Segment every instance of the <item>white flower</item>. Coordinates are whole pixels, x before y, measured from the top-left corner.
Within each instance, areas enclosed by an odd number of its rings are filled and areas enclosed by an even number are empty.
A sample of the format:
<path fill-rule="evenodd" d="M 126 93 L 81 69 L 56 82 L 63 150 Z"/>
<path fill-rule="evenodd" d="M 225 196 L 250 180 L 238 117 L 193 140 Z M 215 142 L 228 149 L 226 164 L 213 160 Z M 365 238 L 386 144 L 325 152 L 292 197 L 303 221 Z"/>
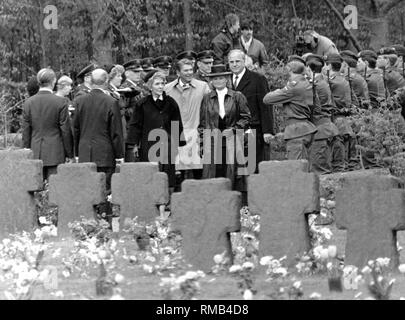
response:
<path fill-rule="evenodd" d="M 234 266 L 230 267 L 229 271 L 230 273 L 234 273 L 238 272 L 242 270 L 242 267 L 239 265 L 232 265 Z"/>
<path fill-rule="evenodd" d="M 60 256 L 61 252 L 61 248 L 57 248 L 59 249 L 55 250 L 53 254 L 52 253 L 52 258 L 54 258 L 54 259 Z"/>
<path fill-rule="evenodd" d="M 251 262 L 245 262 L 242 266 L 243 269 L 253 270 L 255 267 L 253 263 Z"/>
<path fill-rule="evenodd" d="M 274 271 L 275 274 L 279 274 L 283 277 L 285 277 L 288 273 L 287 269 L 285 268 L 276 268 Z"/>
<path fill-rule="evenodd" d="M 260 264 L 260 265 L 265 266 L 270 264 L 273 259 L 273 257 L 271 256 L 267 256 L 262 258 L 261 257 Z"/>
<path fill-rule="evenodd" d="M 328 200 L 326 206 L 328 209 L 332 209 L 336 207 L 336 202 L 334 201 Z"/>
<path fill-rule="evenodd" d="M 153 273 L 153 267 L 145 264 L 143 266 L 143 270 L 148 273 Z"/>
<path fill-rule="evenodd" d="M 320 198 L 320 206 L 322 207 L 326 207 L 327 203 L 326 199 L 324 198 Z"/>
<path fill-rule="evenodd" d="M 53 294 L 53 295 L 58 298 L 63 298 L 64 296 L 64 295 L 63 291 L 58 291 Z"/>
<path fill-rule="evenodd" d="M 3 239 L 3 241 L 2 242 L 5 247 L 7 247 L 11 242 L 11 240 L 9 239 Z"/>
<path fill-rule="evenodd" d="M 295 283 L 294 281 L 293 287 L 296 289 L 300 289 L 302 284 L 301 281 L 296 281 Z"/>
<path fill-rule="evenodd" d="M 363 274 L 370 274 L 372 270 L 371 269 L 369 266 L 367 266 L 363 268 L 361 272 Z"/>
<path fill-rule="evenodd" d="M 218 264 L 222 264 L 224 261 L 224 254 L 217 254 L 219 255 L 215 255 L 214 258 L 213 257 L 215 263 Z"/>
<path fill-rule="evenodd" d="M 377 260 L 376 260 L 379 266 L 382 267 L 388 267 L 390 262 L 390 258 L 377 258 Z"/>
<path fill-rule="evenodd" d="M 68 278 L 70 276 L 70 272 L 68 270 L 64 270 L 62 273 L 62 275 L 66 278 Z"/>
<path fill-rule="evenodd" d="M 405 264 L 401 264 L 398 268 L 400 272 L 400 273 L 404 274 L 405 272 Z"/>
<path fill-rule="evenodd" d="M 152 256 L 147 256 L 145 259 L 145 261 L 152 262 L 150 263 L 155 263 L 156 262 L 156 258 Z"/>
<path fill-rule="evenodd" d="M 337 254 L 337 247 L 335 246 L 329 246 L 328 249 L 328 254 L 329 258 L 336 258 Z"/>
<path fill-rule="evenodd" d="M 114 279 L 117 284 L 119 284 L 123 282 L 125 278 L 124 277 L 124 276 L 120 274 L 116 274 Z"/>
<path fill-rule="evenodd" d="M 322 251 L 320 253 L 320 258 L 323 260 L 327 260 L 329 257 L 329 253 L 328 249 L 322 249 Z"/>
<path fill-rule="evenodd" d="M 323 217 L 327 217 L 328 215 L 328 210 L 324 208 L 322 208 L 320 212 L 320 215 Z"/>
<path fill-rule="evenodd" d="M 252 294 L 251 290 L 245 290 L 244 294 L 243 296 L 244 300 L 253 300 L 253 292 Z"/>
<path fill-rule="evenodd" d="M 314 256 L 316 259 L 320 259 L 321 258 L 321 254 L 323 249 L 323 246 L 318 246 L 314 248 L 313 251 Z"/>
<path fill-rule="evenodd" d="M 320 231 L 320 233 L 324 236 L 326 240 L 330 240 L 332 238 L 333 234 L 330 229 L 325 227 L 326 228 L 322 228 Z"/>
<path fill-rule="evenodd" d="M 39 222 L 39 223 L 43 225 L 48 224 L 48 219 L 47 221 L 46 217 L 42 216 L 38 218 Z"/>
<path fill-rule="evenodd" d="M 333 266 L 333 263 L 332 262 L 328 262 L 327 264 L 327 268 L 328 270 L 332 270 Z"/>
<path fill-rule="evenodd" d="M 316 292 L 315 292 L 311 294 L 309 298 L 312 300 L 320 300 L 322 296 L 320 296 L 322 295 Z"/>

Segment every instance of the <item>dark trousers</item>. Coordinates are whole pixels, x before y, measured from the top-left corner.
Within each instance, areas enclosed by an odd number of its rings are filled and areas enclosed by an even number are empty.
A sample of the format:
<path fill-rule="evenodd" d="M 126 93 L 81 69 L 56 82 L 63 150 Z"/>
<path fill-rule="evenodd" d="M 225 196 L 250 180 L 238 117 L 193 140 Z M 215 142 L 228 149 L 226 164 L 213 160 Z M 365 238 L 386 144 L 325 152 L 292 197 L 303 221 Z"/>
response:
<path fill-rule="evenodd" d="M 43 169 L 43 178 L 44 182 L 45 180 L 49 181 L 49 179 L 50 175 L 57 174 L 57 166 L 44 166 Z"/>
<path fill-rule="evenodd" d="M 332 172 L 331 159 L 331 139 L 324 139 L 320 140 L 315 140 L 312 145 L 310 149 L 310 155 L 311 171 L 319 175 L 324 174 L 328 174 Z"/>
<path fill-rule="evenodd" d="M 109 222 L 111 223 L 112 217 L 112 208 L 111 203 L 107 201 L 107 197 L 111 194 L 111 182 L 112 176 L 115 172 L 116 168 L 115 166 L 113 167 L 97 167 L 97 172 L 100 172 L 105 173 L 106 177 L 106 185 L 105 200 L 101 203 L 98 206 L 98 213 L 105 219 Z"/>

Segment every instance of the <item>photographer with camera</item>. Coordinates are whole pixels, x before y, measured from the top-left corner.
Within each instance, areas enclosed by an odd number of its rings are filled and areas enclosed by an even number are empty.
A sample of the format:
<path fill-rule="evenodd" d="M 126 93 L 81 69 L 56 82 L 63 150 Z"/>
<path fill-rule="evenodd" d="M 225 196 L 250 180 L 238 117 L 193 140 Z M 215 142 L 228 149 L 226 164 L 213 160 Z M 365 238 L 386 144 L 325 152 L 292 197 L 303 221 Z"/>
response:
<path fill-rule="evenodd" d="M 331 54 L 338 54 L 338 50 L 336 46 L 333 41 L 326 37 L 319 34 L 313 30 L 308 30 L 303 33 L 303 38 L 305 45 L 307 51 L 317 55 L 324 56 L 328 56 Z"/>

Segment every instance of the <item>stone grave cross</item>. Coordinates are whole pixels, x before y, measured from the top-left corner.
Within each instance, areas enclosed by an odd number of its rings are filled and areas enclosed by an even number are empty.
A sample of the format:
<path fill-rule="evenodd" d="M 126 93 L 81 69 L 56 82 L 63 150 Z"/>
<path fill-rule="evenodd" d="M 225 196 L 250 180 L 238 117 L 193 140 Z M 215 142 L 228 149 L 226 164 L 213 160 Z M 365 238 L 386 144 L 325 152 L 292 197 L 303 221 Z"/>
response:
<path fill-rule="evenodd" d="M 22 150 L 8 150 L 0 151 L 0 237 L 8 237 L 9 235 L 24 231 L 31 232 L 36 223 L 36 209 L 33 192 L 42 190 L 43 186 L 43 178 L 42 174 L 43 166 L 41 160 L 33 160 L 33 151 L 26 149 Z"/>
<path fill-rule="evenodd" d="M 397 241 L 396 232 L 400 230 L 405 230 L 405 190 L 399 188 L 399 182 L 394 176 L 379 175 L 372 172 L 361 172 L 357 173 L 351 173 L 342 178 L 342 188 L 336 192 L 336 222 L 339 229 L 347 230 L 345 257 L 345 265 L 354 265 L 360 269 L 366 266 L 369 260 L 374 260 L 378 258 L 390 258 L 391 266 L 395 269 L 399 263 L 399 256 L 397 248 Z"/>
<path fill-rule="evenodd" d="M 94 206 L 105 201 L 105 173 L 98 173 L 96 164 L 92 163 L 83 163 L 79 164 L 66 164 L 58 166 L 57 175 L 51 175 L 49 182 L 49 202 L 58 206 L 58 236 L 66 237 L 70 236 L 68 223 L 78 221 L 83 217 L 90 219 L 94 219 L 95 215 L 95 210 Z"/>
<path fill-rule="evenodd" d="M 202 181 L 190 180 L 185 181 L 182 186 L 182 192 L 173 194 L 172 201 L 173 225 L 181 231 L 183 238 L 183 250 L 185 258 L 194 268 L 209 273 L 215 264 L 213 259 L 215 255 L 224 253 L 233 263 L 230 233 L 240 231 L 241 194 L 235 191 L 231 191 L 231 180 L 220 178 L 222 179 L 200 180 Z"/>
<path fill-rule="evenodd" d="M 261 223 L 259 251 L 260 257 L 271 256 L 277 259 L 287 256 L 287 263 L 289 267 L 295 266 L 296 256 L 300 257 L 311 249 L 307 214 L 320 212 L 319 179 L 314 173 L 308 173 L 308 161 L 273 161 L 271 162 L 262 162 L 259 166 L 259 174 L 250 176 L 248 180 L 248 200 L 251 213 L 259 215 Z"/>

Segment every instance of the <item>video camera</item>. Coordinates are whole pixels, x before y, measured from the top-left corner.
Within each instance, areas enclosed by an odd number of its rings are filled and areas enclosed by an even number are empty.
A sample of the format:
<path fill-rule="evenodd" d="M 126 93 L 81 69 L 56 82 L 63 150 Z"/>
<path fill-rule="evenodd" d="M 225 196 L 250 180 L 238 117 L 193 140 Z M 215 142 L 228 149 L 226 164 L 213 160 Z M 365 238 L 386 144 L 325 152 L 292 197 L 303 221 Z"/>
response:
<path fill-rule="evenodd" d="M 308 48 L 308 46 L 305 41 L 304 37 L 302 34 L 295 36 L 295 43 L 293 49 L 293 54 L 301 56 L 305 54 L 306 53 L 311 52 L 310 48 Z"/>

